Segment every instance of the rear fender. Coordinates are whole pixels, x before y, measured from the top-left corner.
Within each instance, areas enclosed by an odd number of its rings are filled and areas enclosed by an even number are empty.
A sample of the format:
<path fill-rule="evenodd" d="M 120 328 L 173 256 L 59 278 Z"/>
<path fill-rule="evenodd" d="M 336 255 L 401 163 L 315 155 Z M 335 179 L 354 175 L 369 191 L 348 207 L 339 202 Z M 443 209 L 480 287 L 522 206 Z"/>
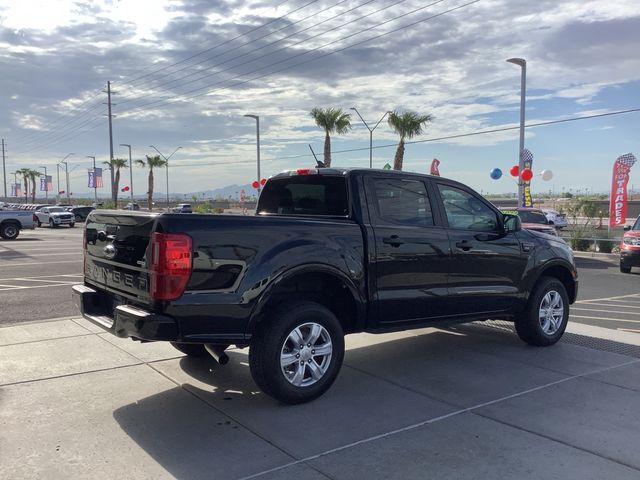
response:
<path fill-rule="evenodd" d="M 337 268 L 326 264 L 315 263 L 297 266 L 283 272 L 273 279 L 259 297 L 252 311 L 246 332 L 248 337 L 252 334 L 255 329 L 257 324 L 265 317 L 266 308 L 273 294 L 283 283 L 296 277 L 308 274 L 324 274 L 334 277 L 336 282 L 343 285 L 352 297 L 355 304 L 356 314 L 356 318 L 352 320 L 353 330 L 358 331 L 364 330 L 366 321 L 366 300 L 357 287 L 349 277 Z"/>

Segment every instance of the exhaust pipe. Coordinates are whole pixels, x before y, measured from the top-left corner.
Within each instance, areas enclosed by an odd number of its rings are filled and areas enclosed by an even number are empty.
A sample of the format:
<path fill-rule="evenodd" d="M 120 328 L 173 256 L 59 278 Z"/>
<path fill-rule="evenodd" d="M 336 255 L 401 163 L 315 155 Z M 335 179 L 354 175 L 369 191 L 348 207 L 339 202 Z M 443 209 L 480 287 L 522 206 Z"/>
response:
<path fill-rule="evenodd" d="M 205 344 L 204 346 L 208 353 L 212 356 L 215 361 L 221 365 L 225 365 L 229 362 L 229 358 L 225 351 L 228 346 L 221 345 Z"/>

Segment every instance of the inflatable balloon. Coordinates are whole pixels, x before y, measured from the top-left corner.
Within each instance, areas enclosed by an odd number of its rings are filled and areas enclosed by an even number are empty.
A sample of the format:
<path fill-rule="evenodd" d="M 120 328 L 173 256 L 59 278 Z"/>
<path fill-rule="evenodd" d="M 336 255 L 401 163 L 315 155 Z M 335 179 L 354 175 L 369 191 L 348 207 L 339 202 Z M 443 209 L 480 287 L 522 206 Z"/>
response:
<path fill-rule="evenodd" d="M 252 183 L 252 187 L 256 189 L 259 188 L 260 185 L 258 181 L 253 181 Z"/>
<path fill-rule="evenodd" d="M 502 173 L 501 169 L 497 168 L 495 168 L 490 171 L 490 177 L 495 180 L 501 179 Z"/>
<path fill-rule="evenodd" d="M 522 180 L 526 182 L 530 181 L 533 177 L 533 173 L 531 169 L 526 168 L 524 169 L 523 169 L 520 176 L 521 176 Z"/>
<path fill-rule="evenodd" d="M 510 175 L 514 177 L 518 177 L 520 172 L 519 170 L 519 166 L 515 165 L 510 169 Z"/>
<path fill-rule="evenodd" d="M 267 180 L 264 178 L 263 177 L 260 181 L 260 185 L 264 186 L 265 185 Z"/>
<path fill-rule="evenodd" d="M 543 170 L 541 173 L 542 179 L 545 181 L 550 181 L 553 177 L 553 172 L 550 170 Z"/>

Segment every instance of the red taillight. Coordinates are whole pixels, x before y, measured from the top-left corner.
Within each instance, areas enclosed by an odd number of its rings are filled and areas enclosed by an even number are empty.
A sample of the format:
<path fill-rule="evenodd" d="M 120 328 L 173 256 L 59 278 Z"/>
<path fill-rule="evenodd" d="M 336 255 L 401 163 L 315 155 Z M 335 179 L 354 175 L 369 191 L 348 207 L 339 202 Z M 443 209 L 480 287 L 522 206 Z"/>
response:
<path fill-rule="evenodd" d="M 299 175 L 305 175 L 318 174 L 318 170 L 317 169 L 309 168 L 300 168 L 302 169 L 298 169 L 291 173 L 293 173 Z"/>
<path fill-rule="evenodd" d="M 157 232 L 152 234 L 151 245 L 150 292 L 152 298 L 158 300 L 173 300 L 179 298 L 183 293 L 189 280 L 192 269 L 192 239 L 186 234 L 166 234 Z"/>

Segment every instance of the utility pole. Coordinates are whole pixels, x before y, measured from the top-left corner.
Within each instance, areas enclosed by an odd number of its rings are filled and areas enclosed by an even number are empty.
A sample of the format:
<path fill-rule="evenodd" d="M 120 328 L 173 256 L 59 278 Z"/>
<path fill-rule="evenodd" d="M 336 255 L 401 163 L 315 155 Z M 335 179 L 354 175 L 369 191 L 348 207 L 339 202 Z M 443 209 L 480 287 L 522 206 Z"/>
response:
<path fill-rule="evenodd" d="M 110 81 L 107 81 L 108 108 L 108 120 L 109 132 L 110 160 L 109 159 L 110 167 L 110 178 L 111 192 L 112 202 L 116 203 L 116 195 L 114 182 L 113 161 L 113 144 L 112 121 L 112 115 L 111 88 Z"/>
<path fill-rule="evenodd" d="M 3 172 L 3 179 L 4 191 L 4 195 L 5 199 L 7 197 L 6 178 L 5 154 L 5 150 L 4 139 L 2 139 L 2 152 Z"/>

